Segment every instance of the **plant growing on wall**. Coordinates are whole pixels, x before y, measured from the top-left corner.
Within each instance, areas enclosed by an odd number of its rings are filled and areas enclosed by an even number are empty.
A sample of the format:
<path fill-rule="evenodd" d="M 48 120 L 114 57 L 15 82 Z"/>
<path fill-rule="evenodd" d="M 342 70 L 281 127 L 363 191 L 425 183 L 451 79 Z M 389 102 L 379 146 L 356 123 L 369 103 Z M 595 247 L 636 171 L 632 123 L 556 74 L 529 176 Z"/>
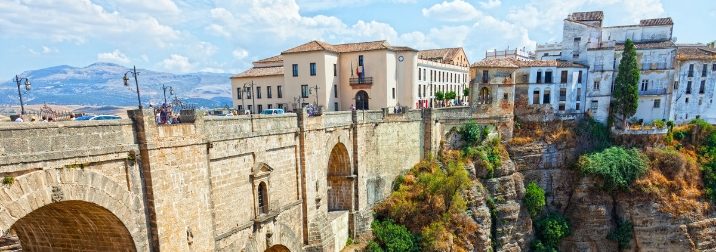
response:
<path fill-rule="evenodd" d="M 616 78 L 613 94 L 614 100 L 612 104 L 615 113 L 621 116 L 624 130 L 626 129 L 627 123 L 626 119 L 634 115 L 637 109 L 638 103 L 638 84 L 640 77 L 634 44 L 631 39 L 627 39 L 624 46 L 624 49 Z"/>
<path fill-rule="evenodd" d="M 617 145 L 616 147 L 611 147 L 599 152 L 581 156 L 579 160 L 578 165 L 583 173 L 594 175 L 603 180 L 603 189 L 610 192 L 619 189 L 625 191 L 629 191 L 629 186 L 637 179 L 646 173 L 648 169 L 648 158 L 637 149 L 626 149 Z"/>
<path fill-rule="evenodd" d="M 618 226 L 611 230 L 607 237 L 610 240 L 618 241 L 617 242 L 620 250 L 631 249 L 631 245 L 630 243 L 633 237 L 632 224 L 631 222 L 621 220 L 617 215 L 616 222 Z"/>
<path fill-rule="evenodd" d="M 523 202 L 532 217 L 537 216 L 542 210 L 543 206 L 546 204 L 545 197 L 545 191 L 534 182 L 530 182 L 526 188 L 526 193 Z"/>
<path fill-rule="evenodd" d="M 15 178 L 10 175 L 6 175 L 3 179 L 3 184 L 9 185 L 13 183 Z"/>

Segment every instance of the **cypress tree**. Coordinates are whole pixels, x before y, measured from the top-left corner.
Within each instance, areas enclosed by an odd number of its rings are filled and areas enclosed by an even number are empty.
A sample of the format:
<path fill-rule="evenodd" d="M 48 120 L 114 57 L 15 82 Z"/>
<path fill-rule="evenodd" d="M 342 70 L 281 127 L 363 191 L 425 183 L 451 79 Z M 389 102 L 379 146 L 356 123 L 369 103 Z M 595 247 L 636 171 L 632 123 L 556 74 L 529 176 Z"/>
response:
<path fill-rule="evenodd" d="M 634 115 L 636 112 L 638 104 L 638 84 L 640 77 L 634 44 L 632 40 L 627 39 L 624 46 L 624 50 L 617 73 L 613 95 L 615 99 L 612 105 L 615 113 L 622 116 L 623 127 L 626 128 L 626 119 Z"/>

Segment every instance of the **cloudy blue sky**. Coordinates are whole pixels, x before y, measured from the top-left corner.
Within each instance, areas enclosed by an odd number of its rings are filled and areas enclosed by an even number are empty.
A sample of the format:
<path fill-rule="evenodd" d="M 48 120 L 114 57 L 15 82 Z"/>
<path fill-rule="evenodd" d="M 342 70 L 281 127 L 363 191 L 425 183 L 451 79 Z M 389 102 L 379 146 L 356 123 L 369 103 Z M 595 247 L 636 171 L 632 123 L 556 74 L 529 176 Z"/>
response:
<path fill-rule="evenodd" d="M 118 0 L 0 0 L 0 54 L 3 60 L 0 69 L 0 79 L 9 79 L 24 71 L 59 65 L 85 66 L 99 61 L 174 73 L 209 72 L 237 73 L 249 69 L 252 61 L 276 55 L 282 51 L 312 40 L 319 40 L 334 43 L 386 40 L 393 45 L 409 46 L 418 49 L 428 49 L 463 46 L 471 62 L 482 59 L 486 50 L 520 47 L 534 48 L 536 44 L 561 40 L 562 21 L 570 12 L 601 10 L 605 11 L 605 25 L 637 24 L 639 19 L 671 16 L 675 20 L 674 33 L 680 43 L 708 42 L 716 39 L 716 3 L 710 0 L 453 0 L 444 2 L 408 0 Z"/>

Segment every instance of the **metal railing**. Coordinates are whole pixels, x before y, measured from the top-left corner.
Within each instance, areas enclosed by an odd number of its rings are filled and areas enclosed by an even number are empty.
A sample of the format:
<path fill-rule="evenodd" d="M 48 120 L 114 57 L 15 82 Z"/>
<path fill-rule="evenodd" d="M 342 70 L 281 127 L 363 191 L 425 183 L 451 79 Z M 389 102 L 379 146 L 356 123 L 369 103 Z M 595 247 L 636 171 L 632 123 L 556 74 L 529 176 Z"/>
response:
<path fill-rule="evenodd" d="M 360 77 L 356 78 L 349 78 L 349 84 L 352 85 L 369 85 L 373 84 L 373 78 L 371 77 Z"/>
<path fill-rule="evenodd" d="M 594 67 L 594 71 L 602 71 L 604 70 L 603 65 L 604 64 L 595 64 Z"/>
<path fill-rule="evenodd" d="M 639 95 L 662 95 L 666 94 L 666 90 L 665 88 L 663 89 L 653 89 L 641 90 L 639 91 Z"/>

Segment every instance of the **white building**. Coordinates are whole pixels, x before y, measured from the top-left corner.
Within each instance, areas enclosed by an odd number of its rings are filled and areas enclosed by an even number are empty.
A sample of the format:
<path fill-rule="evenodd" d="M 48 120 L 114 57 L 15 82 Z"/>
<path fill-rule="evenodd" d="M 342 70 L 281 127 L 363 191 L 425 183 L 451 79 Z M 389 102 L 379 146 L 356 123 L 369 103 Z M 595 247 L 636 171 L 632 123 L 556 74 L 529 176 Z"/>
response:
<path fill-rule="evenodd" d="M 671 100 L 671 107 L 669 119 L 673 120 L 677 123 L 684 123 L 696 118 L 701 118 L 713 124 L 716 123 L 716 109 L 713 103 L 716 86 L 716 49 L 700 45 L 695 46 L 691 45 L 679 45 L 676 61 L 676 68 L 679 74 L 675 78 Z"/>
<path fill-rule="evenodd" d="M 494 58 L 512 58 L 520 60 L 532 60 L 535 56 L 533 52 L 527 51 L 526 48 L 518 49 L 510 49 L 509 47 L 505 50 L 500 50 L 486 51 L 485 59 Z"/>

